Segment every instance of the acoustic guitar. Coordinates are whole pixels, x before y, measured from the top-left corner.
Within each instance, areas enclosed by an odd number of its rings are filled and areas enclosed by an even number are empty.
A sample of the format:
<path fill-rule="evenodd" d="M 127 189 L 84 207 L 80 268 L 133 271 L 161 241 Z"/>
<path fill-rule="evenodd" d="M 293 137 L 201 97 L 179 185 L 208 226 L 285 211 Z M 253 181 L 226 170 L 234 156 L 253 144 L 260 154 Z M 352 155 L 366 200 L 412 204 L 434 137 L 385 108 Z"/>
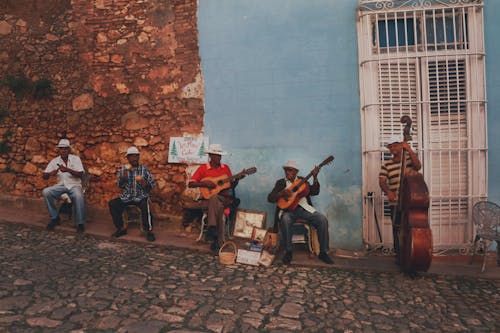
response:
<path fill-rule="evenodd" d="M 284 198 L 279 198 L 277 204 L 278 207 L 283 210 L 288 210 L 292 211 L 296 209 L 300 200 L 305 197 L 309 194 L 309 185 L 307 181 L 311 177 L 314 169 L 305 177 L 296 179 L 288 188 L 292 193 L 292 195 L 286 199 Z M 316 167 L 319 168 L 331 163 L 335 158 L 331 155 L 322 162 Z"/>
<path fill-rule="evenodd" d="M 252 168 L 244 169 L 238 173 L 232 176 L 228 177 L 227 175 L 223 175 L 218 177 L 207 177 L 201 180 L 204 181 L 210 181 L 216 185 L 216 187 L 211 189 L 204 187 L 200 187 L 200 194 L 204 199 L 208 199 L 214 195 L 218 194 L 223 190 L 228 188 L 232 185 L 230 183 L 235 180 L 240 179 L 247 175 L 253 174 L 257 171 L 256 167 L 250 167 Z"/>

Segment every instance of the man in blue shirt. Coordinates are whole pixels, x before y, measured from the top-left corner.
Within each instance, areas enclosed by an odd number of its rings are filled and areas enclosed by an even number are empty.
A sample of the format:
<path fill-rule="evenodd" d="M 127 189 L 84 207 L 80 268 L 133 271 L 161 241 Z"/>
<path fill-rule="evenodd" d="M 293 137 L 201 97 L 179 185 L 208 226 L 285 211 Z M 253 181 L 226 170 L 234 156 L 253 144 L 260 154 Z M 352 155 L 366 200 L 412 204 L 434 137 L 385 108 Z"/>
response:
<path fill-rule="evenodd" d="M 115 226 L 117 230 L 111 235 L 116 238 L 127 234 L 127 230 L 124 226 L 123 218 L 122 214 L 126 206 L 133 205 L 137 206 L 141 211 L 141 218 L 144 229 L 147 233 L 146 237 L 148 241 L 154 241 L 155 237 L 152 231 L 152 216 L 149 204 L 149 194 L 155 184 L 153 177 L 147 168 L 143 165 L 139 164 L 140 152 L 136 147 L 129 147 L 126 154 L 126 157 L 129 163 L 120 169 L 118 175 L 117 184 L 122 190 L 120 197 L 113 199 L 109 201 L 109 209 Z"/>

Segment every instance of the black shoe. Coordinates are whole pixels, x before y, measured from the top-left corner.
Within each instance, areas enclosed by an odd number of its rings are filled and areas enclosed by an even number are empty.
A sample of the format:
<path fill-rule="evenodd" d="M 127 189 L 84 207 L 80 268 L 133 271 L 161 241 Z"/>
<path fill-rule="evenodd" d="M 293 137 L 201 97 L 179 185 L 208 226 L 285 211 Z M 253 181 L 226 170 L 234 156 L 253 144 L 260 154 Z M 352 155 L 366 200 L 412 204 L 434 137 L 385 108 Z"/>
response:
<path fill-rule="evenodd" d="M 127 229 L 119 229 L 121 230 L 117 230 L 115 233 L 114 232 L 111 236 L 115 238 L 118 238 L 122 236 L 127 234 Z"/>
<path fill-rule="evenodd" d="M 77 227 L 77 232 L 79 233 L 83 233 L 85 230 L 85 228 L 83 224 L 78 224 Z"/>
<path fill-rule="evenodd" d="M 400 266 L 400 261 L 399 256 L 396 256 L 395 260 L 395 264 L 398 266 Z"/>
<path fill-rule="evenodd" d="M 148 232 L 146 237 L 149 242 L 154 242 L 155 240 L 155 236 L 152 232 Z"/>
<path fill-rule="evenodd" d="M 327 264 L 332 265 L 330 264 L 334 264 L 334 261 L 330 258 L 326 252 L 320 252 L 318 256 L 318 258 Z"/>
<path fill-rule="evenodd" d="M 214 252 L 218 252 L 220 248 L 218 243 L 217 240 L 214 240 L 210 245 L 210 249 Z"/>
<path fill-rule="evenodd" d="M 282 259 L 283 263 L 286 265 L 290 264 L 290 263 L 292 259 L 292 252 L 286 252 Z"/>
<path fill-rule="evenodd" d="M 53 219 L 51 219 L 51 221 L 47 226 L 47 230 L 51 231 L 54 230 L 56 225 L 60 225 L 60 218 L 58 215 L 57 218 Z"/>

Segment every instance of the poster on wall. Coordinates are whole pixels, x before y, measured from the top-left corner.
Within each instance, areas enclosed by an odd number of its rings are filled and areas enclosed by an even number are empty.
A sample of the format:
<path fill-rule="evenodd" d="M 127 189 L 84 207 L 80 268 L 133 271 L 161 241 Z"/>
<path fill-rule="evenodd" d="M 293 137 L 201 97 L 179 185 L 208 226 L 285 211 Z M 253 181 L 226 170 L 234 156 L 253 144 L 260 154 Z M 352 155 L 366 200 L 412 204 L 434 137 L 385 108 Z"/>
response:
<path fill-rule="evenodd" d="M 202 164 L 208 162 L 208 155 L 205 154 L 205 150 L 208 149 L 208 137 L 170 137 L 169 147 L 168 162 L 171 163 Z"/>

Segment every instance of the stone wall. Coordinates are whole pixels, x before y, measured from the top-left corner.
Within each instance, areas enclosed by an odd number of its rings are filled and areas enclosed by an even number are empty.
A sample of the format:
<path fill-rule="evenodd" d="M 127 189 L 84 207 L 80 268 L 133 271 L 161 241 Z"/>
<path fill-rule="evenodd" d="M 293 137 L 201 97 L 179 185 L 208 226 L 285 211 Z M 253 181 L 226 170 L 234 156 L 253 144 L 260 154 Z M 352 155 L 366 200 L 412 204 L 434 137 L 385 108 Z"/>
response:
<path fill-rule="evenodd" d="M 117 170 L 125 162 L 124 153 L 129 145 L 137 145 L 141 151 L 141 161 L 150 168 L 158 183 L 152 197 L 155 213 L 179 218 L 181 211 L 178 200 L 186 185 L 185 166 L 168 164 L 168 141 L 171 136 L 199 135 L 203 127 L 203 87 L 198 50 L 197 17 L 196 0 L 137 0 L 5 0 L 0 3 L 0 80 L 25 76 L 30 84 L 23 96 L 16 96 L 14 90 L 5 85 L 0 87 L 0 141 L 4 142 L 0 154 L 0 191 L 11 196 L 40 197 L 41 189 L 54 182 L 42 180 L 41 174 L 49 160 L 56 155 L 55 146 L 60 137 L 66 136 L 72 141 L 73 153 L 80 155 L 91 176 L 90 189 L 86 197 L 90 205 L 105 208 L 108 200 L 119 193 L 115 184 Z M 39 79 L 48 79 L 54 91 L 49 97 L 40 98 L 33 95 L 33 87 Z"/>

